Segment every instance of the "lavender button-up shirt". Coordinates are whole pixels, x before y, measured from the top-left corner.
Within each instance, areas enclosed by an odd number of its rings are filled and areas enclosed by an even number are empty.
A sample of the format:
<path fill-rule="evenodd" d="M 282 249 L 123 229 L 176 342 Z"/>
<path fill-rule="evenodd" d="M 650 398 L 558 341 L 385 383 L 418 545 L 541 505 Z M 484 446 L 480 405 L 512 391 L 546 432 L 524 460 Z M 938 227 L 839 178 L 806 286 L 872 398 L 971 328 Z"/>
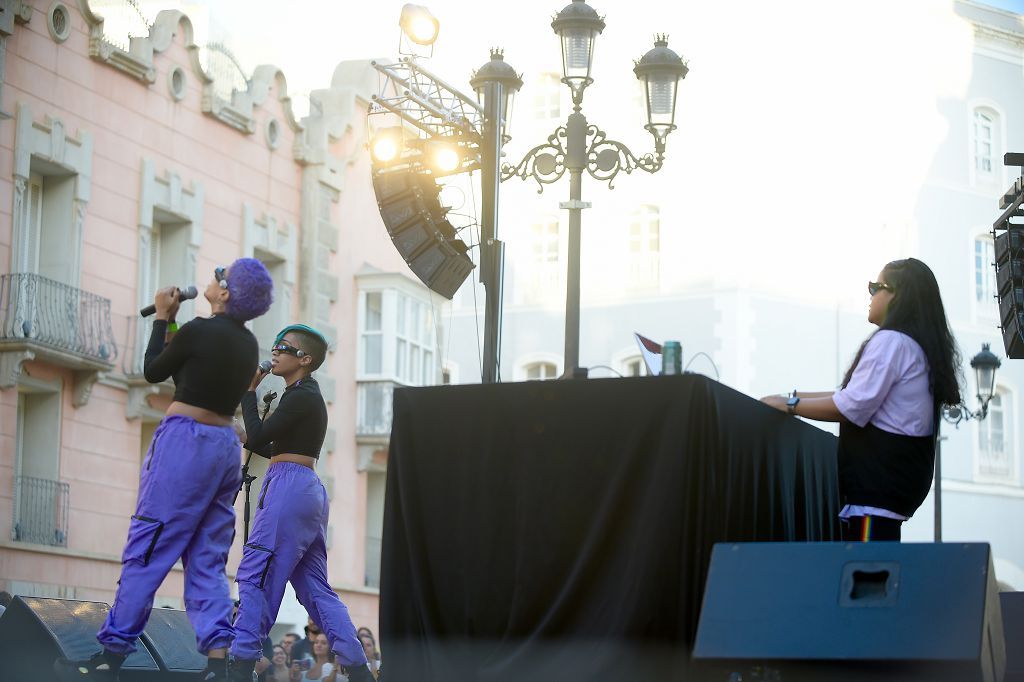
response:
<path fill-rule="evenodd" d="M 833 400 L 840 413 L 849 421 L 861 427 L 870 423 L 887 432 L 911 436 L 932 435 L 934 403 L 929 384 L 927 359 L 921 346 L 906 334 L 891 330 L 879 330 L 869 341 L 847 386 L 834 393 Z"/>

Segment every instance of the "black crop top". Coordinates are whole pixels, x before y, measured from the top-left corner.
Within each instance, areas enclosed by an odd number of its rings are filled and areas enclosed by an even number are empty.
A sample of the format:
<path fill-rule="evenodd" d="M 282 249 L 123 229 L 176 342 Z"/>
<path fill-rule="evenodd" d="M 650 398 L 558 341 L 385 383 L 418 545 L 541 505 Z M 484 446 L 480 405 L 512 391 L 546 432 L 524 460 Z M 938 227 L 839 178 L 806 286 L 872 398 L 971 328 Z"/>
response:
<path fill-rule="evenodd" d="M 245 447 L 256 454 L 266 457 L 284 453 L 298 454 L 318 458 L 324 441 L 328 422 L 327 410 L 316 379 L 306 377 L 287 387 L 273 413 L 262 424 L 258 416 L 256 392 L 248 391 L 242 398 L 242 408 L 247 440 Z"/>
<path fill-rule="evenodd" d="M 258 366 L 259 350 L 255 337 L 243 324 L 223 315 L 216 315 L 210 318 L 195 318 L 181 327 L 168 344 L 164 344 L 167 322 L 163 320 L 155 320 L 145 356 L 144 370 L 145 378 L 152 383 L 159 383 L 174 375 L 175 385 L 174 400 L 209 410 L 224 416 L 233 416 Z"/>

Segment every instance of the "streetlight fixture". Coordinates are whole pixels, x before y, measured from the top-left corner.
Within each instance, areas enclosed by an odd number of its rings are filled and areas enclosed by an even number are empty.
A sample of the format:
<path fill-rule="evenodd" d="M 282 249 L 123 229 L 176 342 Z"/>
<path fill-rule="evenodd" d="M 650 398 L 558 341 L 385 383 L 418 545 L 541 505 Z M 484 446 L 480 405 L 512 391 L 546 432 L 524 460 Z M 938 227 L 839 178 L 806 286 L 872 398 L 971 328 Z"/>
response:
<path fill-rule="evenodd" d="M 970 365 L 975 370 L 976 392 L 980 407 L 977 411 L 971 411 L 964 405 L 943 408 L 942 415 L 944 419 L 958 428 L 960 423 L 972 419 L 983 421 L 987 416 L 989 403 L 995 394 L 996 372 L 1001 365 L 1001 360 L 990 351 L 990 344 L 982 343 L 982 350 L 971 359 Z M 934 540 L 938 542 L 942 541 L 941 443 L 943 437 L 938 434 L 939 425 L 937 423 L 934 484 Z"/>
<path fill-rule="evenodd" d="M 551 26 L 562 42 L 563 81 L 572 91 L 574 109 L 565 126 L 561 126 L 542 144 L 532 148 L 517 165 L 502 164 L 501 181 L 517 176 L 524 180 L 532 176 L 542 193 L 544 184 L 555 183 L 568 169 L 570 177 L 570 201 L 561 203 L 560 207 L 569 211 L 564 377 L 586 376 L 586 369 L 579 367 L 579 326 L 581 211 L 591 205 L 582 201 L 581 187 L 583 170 L 599 181 L 607 181 L 610 189 L 619 171 L 630 173 L 636 168 L 652 174 L 662 168 L 667 136 L 674 128 L 678 84 L 689 71 L 680 56 L 670 49 L 664 35 L 657 36 L 654 47 L 635 64 L 634 73 L 645 84 L 647 120 L 645 127 L 654 137 L 655 151 L 637 158 L 623 143 L 608 139 L 606 133 L 588 121 L 581 110 L 584 91 L 592 83 L 591 70 L 596 36 L 603 31 L 606 22 L 583 0 L 574 0 L 553 19 Z"/>

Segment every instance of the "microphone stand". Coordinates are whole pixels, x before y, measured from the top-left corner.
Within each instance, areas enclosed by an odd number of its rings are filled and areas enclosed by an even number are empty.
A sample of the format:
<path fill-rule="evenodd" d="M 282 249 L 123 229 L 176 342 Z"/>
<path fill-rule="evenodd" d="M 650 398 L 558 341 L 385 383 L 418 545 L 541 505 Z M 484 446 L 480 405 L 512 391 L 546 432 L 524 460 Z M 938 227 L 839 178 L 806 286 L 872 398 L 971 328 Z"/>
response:
<path fill-rule="evenodd" d="M 246 449 L 247 457 L 242 469 L 242 483 L 239 490 L 240 492 L 244 487 L 244 509 L 243 513 L 244 527 L 244 537 L 243 544 L 248 543 L 250 516 L 250 506 L 251 484 L 257 477 L 249 474 L 249 467 L 252 455 L 252 450 Z M 271 391 L 265 394 L 263 398 L 264 404 L 262 415 L 260 417 L 261 423 L 265 420 L 272 402 L 277 396 L 276 392 Z"/>

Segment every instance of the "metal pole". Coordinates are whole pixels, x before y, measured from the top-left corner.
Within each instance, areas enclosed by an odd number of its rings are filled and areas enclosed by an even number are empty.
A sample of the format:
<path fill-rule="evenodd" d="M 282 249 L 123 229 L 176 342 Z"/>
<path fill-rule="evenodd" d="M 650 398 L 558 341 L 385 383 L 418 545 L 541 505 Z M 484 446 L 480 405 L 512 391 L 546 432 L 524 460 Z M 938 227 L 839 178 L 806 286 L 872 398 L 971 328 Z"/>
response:
<path fill-rule="evenodd" d="M 578 110 L 569 116 L 567 127 L 567 144 L 565 165 L 570 174 L 570 201 L 561 203 L 561 208 L 569 209 L 569 227 L 567 265 L 565 328 L 564 378 L 573 378 L 585 374 L 579 367 L 580 287 L 581 212 L 583 208 L 587 208 L 590 204 L 581 201 L 582 172 L 586 167 L 587 118 Z"/>
<path fill-rule="evenodd" d="M 934 542 L 942 542 L 942 509 L 941 486 L 941 443 L 944 437 L 940 435 L 940 425 L 936 424 L 937 433 L 935 451 L 934 482 Z"/>
<path fill-rule="evenodd" d="M 486 87 L 485 98 L 484 138 L 481 148 L 482 202 L 481 225 L 481 267 L 480 278 L 486 289 L 483 354 L 481 383 L 494 383 L 500 380 L 500 351 L 503 299 L 503 279 L 504 245 L 498 238 L 498 206 L 499 202 L 501 134 L 500 109 L 503 95 L 501 82 L 489 82 Z"/>

